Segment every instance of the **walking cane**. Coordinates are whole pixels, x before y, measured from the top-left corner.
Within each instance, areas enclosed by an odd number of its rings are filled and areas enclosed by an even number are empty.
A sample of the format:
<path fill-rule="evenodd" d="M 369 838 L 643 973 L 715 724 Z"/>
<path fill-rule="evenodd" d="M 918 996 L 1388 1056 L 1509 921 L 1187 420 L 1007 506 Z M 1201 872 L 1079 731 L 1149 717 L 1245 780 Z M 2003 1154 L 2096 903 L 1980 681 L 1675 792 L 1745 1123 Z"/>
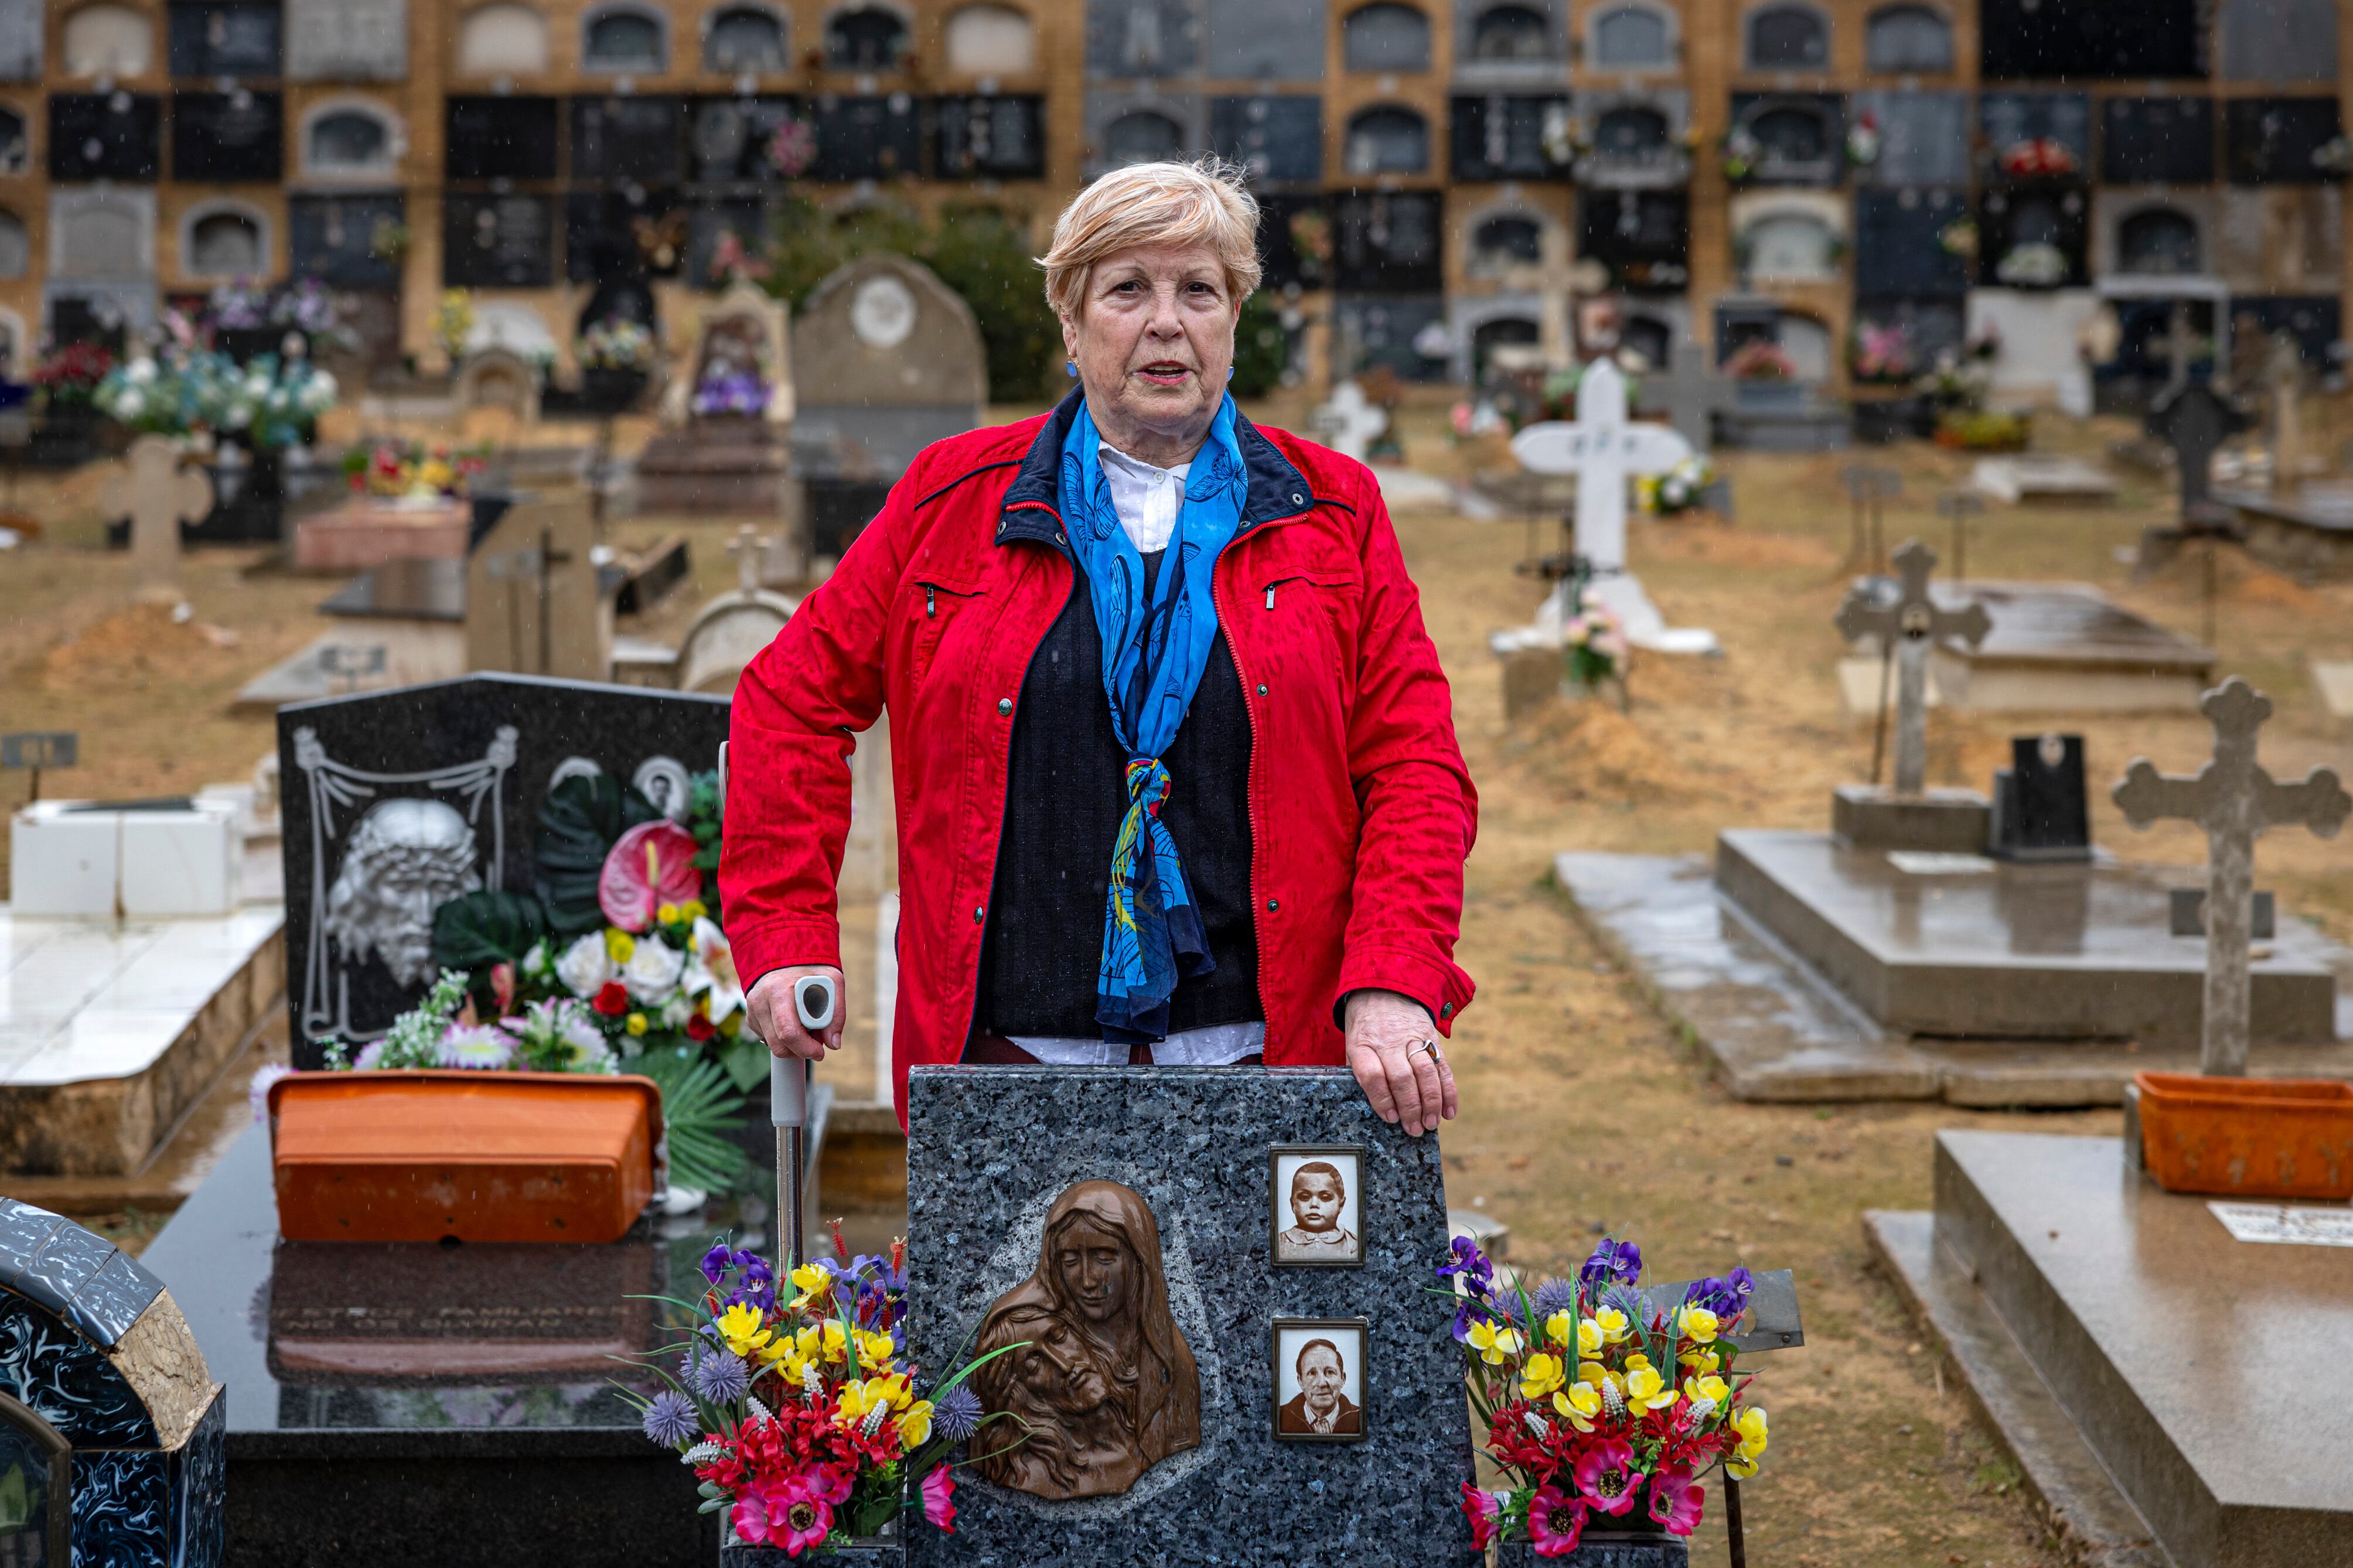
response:
<path fill-rule="evenodd" d="M 806 1238 L 804 1192 L 809 1063 L 804 1059 L 772 1057 L 770 1080 L 772 1120 L 776 1134 L 778 1244 L 777 1277 L 781 1284 L 797 1264 Z M 839 1003 L 834 983 L 825 975 L 804 975 L 793 986 L 793 1003 L 801 1027 L 813 1038 L 834 1023 Z"/>

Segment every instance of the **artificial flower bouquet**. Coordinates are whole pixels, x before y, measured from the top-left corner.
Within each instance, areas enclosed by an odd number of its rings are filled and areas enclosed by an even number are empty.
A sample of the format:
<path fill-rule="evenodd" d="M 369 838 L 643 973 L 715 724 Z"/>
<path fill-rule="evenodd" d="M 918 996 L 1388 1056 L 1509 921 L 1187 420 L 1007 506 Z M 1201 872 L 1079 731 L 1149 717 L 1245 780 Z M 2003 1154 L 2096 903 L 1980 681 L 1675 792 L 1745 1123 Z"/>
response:
<path fill-rule="evenodd" d="M 488 468 L 487 450 L 454 451 L 445 445 L 427 447 L 420 443 L 378 442 L 371 447 L 355 447 L 345 454 L 342 466 L 351 490 L 387 500 L 429 504 L 468 496 L 471 483 Z"/>
<path fill-rule="evenodd" d="M 1453 1336 L 1464 1348 L 1467 1386 L 1474 1412 L 1487 1425 L 1487 1451 L 1512 1484 L 1492 1491 L 1466 1482 L 1462 1500 L 1477 1544 L 1525 1539 L 1539 1558 L 1565 1557 L 1576 1550 L 1585 1531 L 1637 1528 L 1688 1537 L 1700 1521 L 1704 1493 L 1699 1479 L 1719 1464 L 1736 1479 L 1755 1475 L 1767 1442 L 1767 1413 L 1744 1400 L 1750 1379 L 1735 1372 L 1737 1351 L 1728 1339 L 1745 1315 L 1755 1285 L 1746 1268 L 1693 1283 L 1671 1310 L 1656 1310 L 1642 1290 L 1640 1247 L 1606 1237 L 1573 1279 L 1545 1279 L 1534 1290 L 1497 1285 L 1491 1263 L 1469 1238 L 1456 1238 L 1450 1260 L 1436 1270 L 1458 1302 Z"/>
<path fill-rule="evenodd" d="M 1617 616 L 1604 606 L 1585 602 L 1580 595 L 1577 612 L 1563 626 L 1567 679 L 1572 686 L 1589 690 L 1606 680 L 1622 679 L 1631 647 Z"/>
<path fill-rule="evenodd" d="M 702 1261 L 707 1288 L 698 1303 L 673 1302 L 687 1310 L 691 1330 L 655 1369 L 670 1386 L 638 1402 L 649 1439 L 679 1452 L 698 1477 L 704 1512 L 723 1512 L 737 1542 L 779 1549 L 789 1557 L 830 1554 L 884 1531 L 902 1513 L 920 1510 L 934 1527 L 954 1532 L 952 1449 L 991 1421 L 965 1381 L 977 1361 L 929 1386 L 903 1352 L 907 1304 L 902 1242 L 886 1257 L 851 1256 L 835 1229 L 834 1255 L 795 1268 L 780 1291 L 767 1260 L 720 1240 Z"/>
<path fill-rule="evenodd" d="M 2002 150 L 1998 160 L 2001 173 L 2014 178 L 2062 178 L 2074 174 L 2080 165 L 2074 154 L 2063 142 L 2050 137 L 2022 139 Z"/>
<path fill-rule="evenodd" d="M 766 380 L 754 370 L 713 360 L 698 382 L 691 398 L 691 413 L 700 416 L 732 415 L 755 416 L 765 413 L 773 393 Z"/>
<path fill-rule="evenodd" d="M 1797 373 L 1794 362 L 1785 349 L 1774 341 L 1758 338 L 1742 344 L 1725 361 L 1724 373 L 1736 381 L 1787 381 L 1795 379 Z"/>
<path fill-rule="evenodd" d="M 581 335 L 576 345 L 576 356 L 583 370 L 641 373 L 651 370 L 657 346 L 650 328 L 629 318 L 615 316 L 591 325 Z"/>
<path fill-rule="evenodd" d="M 301 444 L 319 416 L 333 406 L 340 393 L 334 377 L 305 357 L 262 353 L 243 363 L 218 351 L 177 344 L 159 355 L 141 354 L 110 370 L 92 394 L 98 410 L 125 426 L 146 433 L 182 437 L 204 431 L 258 451 L 276 451 Z"/>
<path fill-rule="evenodd" d="M 57 347 L 42 356 L 33 373 L 33 384 L 40 391 L 47 407 L 53 410 L 65 406 L 82 406 L 90 404 L 97 390 L 115 366 L 114 355 L 102 345 L 87 342 L 71 342 Z"/>
<path fill-rule="evenodd" d="M 1681 514 L 1698 508 L 1706 487 L 1715 480 L 1715 471 L 1705 456 L 1696 453 L 1682 458 L 1662 474 L 1637 477 L 1638 500 L 1642 508 L 1651 514 L 1662 517 Z"/>

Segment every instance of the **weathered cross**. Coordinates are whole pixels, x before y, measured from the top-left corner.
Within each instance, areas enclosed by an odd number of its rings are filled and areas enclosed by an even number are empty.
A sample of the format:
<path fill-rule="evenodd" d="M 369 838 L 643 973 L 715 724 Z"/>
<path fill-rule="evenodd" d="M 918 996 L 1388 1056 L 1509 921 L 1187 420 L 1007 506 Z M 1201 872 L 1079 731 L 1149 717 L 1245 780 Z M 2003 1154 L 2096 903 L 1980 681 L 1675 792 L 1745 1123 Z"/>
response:
<path fill-rule="evenodd" d="M 1952 523 L 1953 576 L 1955 581 L 1966 580 L 1966 552 L 1970 518 L 1985 511 L 1985 502 L 1979 495 L 1967 490 L 1957 490 L 1940 494 L 1935 505 L 1939 515 L 1948 518 Z"/>
<path fill-rule="evenodd" d="M 762 587 L 760 561 L 772 542 L 757 537 L 755 529 L 749 523 L 739 527 L 735 540 L 726 546 L 727 552 L 736 557 L 739 577 L 738 591 L 746 594 L 754 593 Z"/>
<path fill-rule="evenodd" d="M 1643 414 L 1665 413 L 1672 426 L 1700 452 L 1712 449 L 1714 414 L 1733 411 L 1737 405 L 1737 387 L 1730 378 L 1718 374 L 1710 350 L 1686 335 L 1672 350 L 1670 373 L 1663 376 L 1644 376 L 1639 407 Z"/>
<path fill-rule="evenodd" d="M 132 576 L 135 590 L 177 592 L 180 549 L 179 522 L 202 521 L 212 509 L 214 495 L 210 478 L 200 468 L 182 468 L 182 449 L 174 440 L 149 433 L 132 440 L 123 464 L 106 479 L 98 501 L 106 517 L 128 516 L 131 521 Z"/>
<path fill-rule="evenodd" d="M 1388 413 L 1371 402 L 1357 381 L 1347 379 L 1335 388 L 1326 403 L 1311 414 L 1311 426 L 1337 451 L 1363 461 L 1373 442 L 1389 427 Z"/>
<path fill-rule="evenodd" d="M 2274 711 L 2271 700 L 2235 676 L 2200 700 L 2214 733 L 2214 752 L 2195 776 L 2165 775 L 2147 758 L 2135 759 L 2112 795 L 2136 830 L 2165 819 L 2190 819 L 2205 829 L 2209 841 L 2208 892 L 2204 903 L 2207 945 L 2201 1033 L 2201 1070 L 2208 1075 L 2244 1076 L 2249 1050 L 2251 995 L 2249 973 L 2254 838 L 2270 826 L 2304 826 L 2321 837 L 2333 837 L 2353 811 L 2353 803 L 2332 769 L 2316 768 L 2298 784 L 2276 783 L 2256 760 L 2258 731 Z"/>
<path fill-rule="evenodd" d="M 1584 370 L 1576 393 L 1577 422 L 1546 421 L 1522 429 L 1510 443 L 1514 455 L 1527 468 L 1539 473 L 1577 473 L 1576 546 L 1597 575 L 1623 571 L 1626 561 L 1626 486 L 1630 476 L 1662 474 L 1694 453 L 1691 445 L 1672 428 L 1627 421 L 1624 376 L 1607 359 L 1591 362 Z"/>
<path fill-rule="evenodd" d="M 1926 677 L 1930 650 L 1936 641 L 1958 637 L 1974 648 L 1989 633 L 1991 622 L 1983 605 L 1974 600 L 1957 609 L 1938 605 L 1929 595 L 1929 579 L 1938 559 L 1930 548 L 1915 539 L 1896 551 L 1893 563 L 1899 574 L 1894 598 L 1885 598 L 1886 579 L 1874 578 L 1852 588 L 1837 612 L 1836 626 L 1849 641 L 1875 635 L 1885 658 L 1891 648 L 1899 672 L 1894 786 L 1898 796 L 1916 796 L 1924 792 L 1926 754 Z"/>

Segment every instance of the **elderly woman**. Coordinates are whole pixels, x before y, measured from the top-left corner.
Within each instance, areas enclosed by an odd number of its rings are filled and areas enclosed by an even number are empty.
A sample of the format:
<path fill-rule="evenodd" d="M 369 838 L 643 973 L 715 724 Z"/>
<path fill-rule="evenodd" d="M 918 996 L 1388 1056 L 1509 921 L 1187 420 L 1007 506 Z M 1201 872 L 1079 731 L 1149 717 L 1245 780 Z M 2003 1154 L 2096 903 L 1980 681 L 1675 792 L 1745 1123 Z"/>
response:
<path fill-rule="evenodd" d="M 789 987 L 802 974 L 840 975 L 835 887 L 850 812 L 849 739 L 890 708 L 902 874 L 894 1052 L 902 1118 L 909 1066 L 939 1063 L 1349 1065 L 1377 1113 L 1416 1136 L 1455 1114 L 1456 1089 L 1440 1043 L 1473 991 L 1451 957 L 1477 803 L 1451 725 L 1451 699 L 1375 479 L 1360 463 L 1242 417 L 1228 392 L 1239 310 L 1258 282 L 1255 202 L 1221 169 L 1161 162 L 1101 178 L 1061 214 L 1043 268 L 1077 387 L 1051 414 L 941 441 L 920 454 L 834 573 L 744 674 L 734 700 L 722 890 L 753 1029 L 779 1056 L 816 1058 L 839 1043 L 839 1024 L 812 1038 L 797 1020 Z"/>

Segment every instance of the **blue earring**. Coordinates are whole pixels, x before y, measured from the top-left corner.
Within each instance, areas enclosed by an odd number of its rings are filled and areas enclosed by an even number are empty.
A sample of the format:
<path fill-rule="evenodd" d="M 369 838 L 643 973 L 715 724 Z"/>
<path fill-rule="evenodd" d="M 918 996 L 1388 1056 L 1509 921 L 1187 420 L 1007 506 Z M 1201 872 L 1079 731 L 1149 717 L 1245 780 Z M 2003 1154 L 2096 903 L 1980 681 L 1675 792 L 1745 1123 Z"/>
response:
<path fill-rule="evenodd" d="M 1076 379 L 1078 375 L 1074 361 L 1066 360 L 1066 374 L 1072 379 Z"/>
<path fill-rule="evenodd" d="M 1226 379 L 1229 382 L 1232 378 L 1234 373 L 1233 368 L 1229 366 Z"/>

